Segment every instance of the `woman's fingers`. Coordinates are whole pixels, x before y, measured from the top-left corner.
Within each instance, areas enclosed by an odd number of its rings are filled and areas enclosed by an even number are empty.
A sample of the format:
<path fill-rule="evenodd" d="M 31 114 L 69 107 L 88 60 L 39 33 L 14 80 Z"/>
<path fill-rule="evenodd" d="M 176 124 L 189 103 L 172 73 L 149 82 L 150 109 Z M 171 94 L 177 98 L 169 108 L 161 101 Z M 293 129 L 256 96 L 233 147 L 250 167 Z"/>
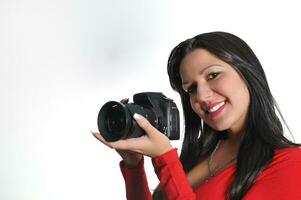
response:
<path fill-rule="evenodd" d="M 137 138 L 132 138 L 124 140 L 123 139 L 113 142 L 108 142 L 102 137 L 100 133 L 94 132 L 91 131 L 92 135 L 101 142 L 107 146 L 114 149 L 119 150 L 128 150 L 135 149 L 137 144 Z"/>
<path fill-rule="evenodd" d="M 120 101 L 120 102 L 124 104 L 127 104 L 129 100 L 129 98 L 125 98 Z"/>
<path fill-rule="evenodd" d="M 110 143 L 110 146 L 115 149 L 121 150 L 125 150 L 136 151 L 138 146 L 140 142 L 138 141 L 142 138 L 140 136 L 139 138 L 135 138 L 123 139 L 113 142 Z"/>
<path fill-rule="evenodd" d="M 91 131 L 92 135 L 97 139 L 103 143 L 105 142 L 104 138 L 102 137 L 100 133 L 94 132 Z"/>
<path fill-rule="evenodd" d="M 147 119 L 140 115 L 135 113 L 133 117 L 134 117 L 140 127 L 145 131 L 146 135 L 145 135 L 141 137 L 141 141 L 137 141 L 136 143 L 136 147 L 135 151 L 147 155 L 151 157 L 155 157 L 164 153 L 172 149 L 172 146 L 168 138 L 162 133 L 154 127 L 151 124 Z"/>
<path fill-rule="evenodd" d="M 145 131 L 145 135 L 135 138 L 122 139 L 112 142 L 108 142 L 98 133 L 92 132 L 93 135 L 100 141 L 111 148 L 115 149 L 116 150 L 126 150 L 146 155 L 151 157 L 155 157 L 162 154 L 166 152 L 172 148 L 171 144 L 168 138 L 154 127 L 151 124 L 146 118 L 141 115 L 135 113 L 133 117 L 141 128 Z"/>
<path fill-rule="evenodd" d="M 150 136 L 154 134 L 156 131 L 156 133 L 159 132 L 156 128 L 152 126 L 148 120 L 146 118 L 139 114 L 135 113 L 133 116 L 136 121 L 141 128 L 145 131 L 148 136 Z"/>
<path fill-rule="evenodd" d="M 94 132 L 91 131 L 92 135 L 98 140 L 107 146 L 112 147 L 110 148 L 114 148 L 110 145 L 110 143 L 105 140 L 101 135 L 100 133 Z"/>

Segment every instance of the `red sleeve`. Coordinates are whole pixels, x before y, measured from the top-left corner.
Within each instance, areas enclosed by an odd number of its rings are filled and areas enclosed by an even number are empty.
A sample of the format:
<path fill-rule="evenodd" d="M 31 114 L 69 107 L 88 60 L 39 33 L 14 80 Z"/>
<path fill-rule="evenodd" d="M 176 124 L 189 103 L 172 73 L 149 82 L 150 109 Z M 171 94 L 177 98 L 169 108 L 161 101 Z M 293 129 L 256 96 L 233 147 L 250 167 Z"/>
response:
<path fill-rule="evenodd" d="M 186 177 L 186 175 L 180 162 L 178 156 L 176 149 L 173 149 L 158 157 L 152 159 L 153 164 L 156 173 L 160 181 L 160 186 L 161 186 L 167 200 L 195 200 L 196 197 Z"/>
<path fill-rule="evenodd" d="M 125 167 L 125 165 L 123 161 L 120 162 L 120 168 L 125 181 L 126 189 L 126 194 L 127 200 L 152 200 L 152 197 L 150 192 L 149 189 L 145 172 L 144 167 L 144 158 L 142 158 L 139 164 L 135 167 L 130 169 Z"/>

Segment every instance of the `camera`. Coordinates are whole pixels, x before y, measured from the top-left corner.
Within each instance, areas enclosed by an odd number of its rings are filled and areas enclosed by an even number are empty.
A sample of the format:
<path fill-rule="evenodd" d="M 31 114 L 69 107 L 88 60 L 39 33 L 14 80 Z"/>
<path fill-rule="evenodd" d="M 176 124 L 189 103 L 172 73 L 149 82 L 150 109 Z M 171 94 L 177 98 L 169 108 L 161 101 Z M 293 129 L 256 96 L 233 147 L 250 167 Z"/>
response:
<path fill-rule="evenodd" d="M 180 131 L 179 124 L 179 112 L 176 105 L 173 100 L 168 98 L 161 93 L 155 92 L 145 92 L 141 93 L 138 93 L 133 96 L 133 103 L 124 104 L 120 102 L 114 101 L 110 101 L 104 104 L 101 108 L 98 115 L 98 128 L 101 134 L 106 141 L 116 141 L 122 139 L 130 138 L 139 137 L 145 134 L 142 128 L 139 127 L 139 126 L 133 117 L 134 113 L 137 113 L 143 116 L 157 129 L 165 135 L 171 140 L 178 140 Z"/>

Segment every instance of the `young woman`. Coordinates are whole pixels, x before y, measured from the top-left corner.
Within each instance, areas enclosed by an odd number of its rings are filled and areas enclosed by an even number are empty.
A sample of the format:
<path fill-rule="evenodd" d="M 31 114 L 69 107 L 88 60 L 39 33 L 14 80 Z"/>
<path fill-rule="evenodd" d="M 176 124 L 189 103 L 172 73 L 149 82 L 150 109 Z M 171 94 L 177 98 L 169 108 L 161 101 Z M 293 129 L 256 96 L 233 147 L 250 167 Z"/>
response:
<path fill-rule="evenodd" d="M 223 32 L 212 32 L 198 35 L 181 43 L 172 50 L 168 63 L 168 74 L 172 88 L 180 94 L 183 108 L 185 125 L 185 134 L 181 154 L 179 159 L 176 149 L 172 147 L 168 138 L 149 124 L 147 120 L 138 114 L 133 115 L 137 122 L 146 132 L 145 136 L 113 142 L 106 142 L 99 133 L 92 133 L 96 138 L 106 145 L 117 150 L 124 160 L 119 164 L 126 183 L 127 198 L 132 200 L 155 199 L 192 199 L 219 200 L 223 199 L 268 200 L 282 199 L 293 200 L 301 199 L 301 191 L 298 187 L 301 183 L 301 151 L 298 144 L 292 142 L 284 137 L 282 124 L 277 115 L 276 110 L 281 115 L 269 88 L 264 71 L 259 61 L 249 46 L 242 40 L 236 36 Z M 160 181 L 160 185 L 155 191 L 152 196 L 149 190 L 143 165 L 143 155 L 151 157 L 155 171 Z"/>

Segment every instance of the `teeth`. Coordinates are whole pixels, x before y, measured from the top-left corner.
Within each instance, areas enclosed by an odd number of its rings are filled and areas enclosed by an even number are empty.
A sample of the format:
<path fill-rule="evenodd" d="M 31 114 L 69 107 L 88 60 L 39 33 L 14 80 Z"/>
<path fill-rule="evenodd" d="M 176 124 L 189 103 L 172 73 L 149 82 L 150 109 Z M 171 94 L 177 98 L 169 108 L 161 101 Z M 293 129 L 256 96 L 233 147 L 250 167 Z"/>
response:
<path fill-rule="evenodd" d="M 211 113 L 214 112 L 219 109 L 219 108 L 225 104 L 225 102 L 222 102 L 218 104 L 212 108 L 207 111 Z"/>

